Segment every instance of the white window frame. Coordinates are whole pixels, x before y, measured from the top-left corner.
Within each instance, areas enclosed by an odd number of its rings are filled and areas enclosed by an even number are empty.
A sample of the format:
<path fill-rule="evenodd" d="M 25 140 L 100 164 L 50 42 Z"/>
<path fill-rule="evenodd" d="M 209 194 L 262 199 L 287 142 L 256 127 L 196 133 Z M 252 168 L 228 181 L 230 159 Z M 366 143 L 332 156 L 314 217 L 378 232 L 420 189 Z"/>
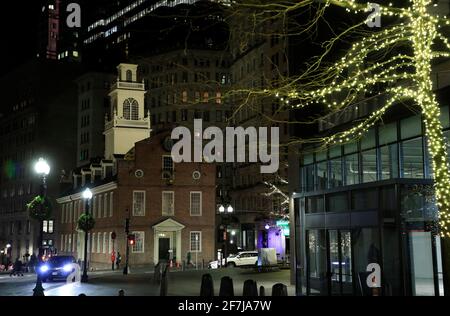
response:
<path fill-rule="evenodd" d="M 200 191 L 191 191 L 190 194 L 190 216 L 202 216 L 202 192 Z M 199 208 L 199 214 L 193 214 L 192 211 L 192 206 L 193 206 L 192 202 L 192 198 L 193 194 L 198 194 L 200 195 Z"/>
<path fill-rule="evenodd" d="M 88 247 L 87 251 L 92 254 L 92 235 L 90 231 L 88 234 L 88 245 L 87 245 Z"/>
<path fill-rule="evenodd" d="M 173 191 L 162 191 L 161 202 L 162 202 L 161 207 L 161 212 L 162 216 L 174 216 L 175 214 L 175 192 Z M 171 214 L 168 214 L 164 212 L 164 195 L 170 193 L 172 196 L 172 210 Z"/>
<path fill-rule="evenodd" d="M 66 204 L 62 204 L 61 215 L 61 223 L 64 223 L 65 215 Z"/>
<path fill-rule="evenodd" d="M 100 238 L 102 237 L 102 233 L 100 232 L 98 232 L 97 235 L 97 253 L 102 253 L 102 248 L 101 250 L 102 243 Z"/>
<path fill-rule="evenodd" d="M 104 207 L 103 216 L 104 218 L 108 217 L 108 202 L 109 202 L 108 198 L 108 194 L 107 192 L 104 196 Z"/>
<path fill-rule="evenodd" d="M 135 235 L 135 243 L 136 244 L 131 247 L 132 253 L 145 253 L 145 232 L 143 231 L 134 231 L 131 233 Z M 142 249 L 141 251 L 137 251 L 135 250 L 138 243 L 138 241 L 137 243 L 138 238 L 136 238 L 136 235 L 139 234 L 142 240 Z"/>
<path fill-rule="evenodd" d="M 96 233 L 94 233 L 96 232 L 92 233 L 92 242 L 91 240 L 92 247 L 92 251 L 90 252 L 95 253 L 96 253 L 96 249 L 97 251 L 96 246 L 97 246 L 96 239 Z"/>
<path fill-rule="evenodd" d="M 107 252 L 106 249 L 107 251 L 107 234 L 105 231 L 103 234 L 103 249 L 102 249 L 104 254 L 108 253 Z"/>
<path fill-rule="evenodd" d="M 112 234 L 112 232 L 109 232 L 109 240 L 108 253 L 111 254 L 112 254 L 113 246 L 112 248 L 113 244 L 113 241 L 111 236 Z"/>
<path fill-rule="evenodd" d="M 111 192 L 110 194 L 110 198 L 109 213 L 109 217 L 113 217 L 113 192 Z"/>
<path fill-rule="evenodd" d="M 146 200 L 146 191 L 144 190 L 133 190 L 133 208 L 132 212 L 133 216 L 140 217 L 145 216 Z M 135 211 L 135 202 L 136 204 L 135 197 L 135 193 L 143 193 L 143 199 L 142 208 L 142 212 L 139 214 L 138 215 Z"/>
<path fill-rule="evenodd" d="M 102 209 L 103 195 L 99 194 L 98 199 L 98 208 L 97 212 L 98 218 L 102 218 Z"/>
<path fill-rule="evenodd" d="M 74 253 L 76 250 L 76 234 L 74 233 L 72 237 L 72 252 Z"/>
<path fill-rule="evenodd" d="M 96 204 L 97 198 L 97 196 L 94 196 L 92 201 L 93 201 L 92 215 L 95 219 L 96 218 L 97 206 L 97 202 Z"/>
<path fill-rule="evenodd" d="M 60 242 L 60 250 L 63 251 L 64 251 L 64 247 L 63 249 L 64 245 L 64 235 L 61 235 Z"/>
<path fill-rule="evenodd" d="M 200 231 L 190 231 L 190 248 L 190 252 L 197 253 L 201 253 L 202 251 L 202 232 Z M 198 234 L 199 236 L 199 249 L 197 250 L 193 250 L 192 247 L 193 246 L 192 241 L 193 234 Z"/>

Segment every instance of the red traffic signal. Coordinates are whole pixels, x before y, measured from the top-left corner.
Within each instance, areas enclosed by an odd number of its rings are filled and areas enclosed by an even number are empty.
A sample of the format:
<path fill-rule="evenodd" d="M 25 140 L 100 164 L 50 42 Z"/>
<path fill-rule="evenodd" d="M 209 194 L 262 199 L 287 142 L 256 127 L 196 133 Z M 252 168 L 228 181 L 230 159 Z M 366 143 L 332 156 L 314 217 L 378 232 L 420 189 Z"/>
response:
<path fill-rule="evenodd" d="M 128 234 L 128 241 L 130 245 L 134 245 L 135 243 L 135 236 L 134 234 L 130 234 L 129 236 Z"/>

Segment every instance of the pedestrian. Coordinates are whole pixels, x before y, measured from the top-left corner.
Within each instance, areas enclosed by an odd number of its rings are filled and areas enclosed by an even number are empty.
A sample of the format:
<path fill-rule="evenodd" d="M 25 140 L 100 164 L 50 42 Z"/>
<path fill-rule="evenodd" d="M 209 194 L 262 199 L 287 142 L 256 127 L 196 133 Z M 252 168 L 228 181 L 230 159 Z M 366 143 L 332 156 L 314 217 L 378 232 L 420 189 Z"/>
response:
<path fill-rule="evenodd" d="M 37 258 L 35 254 L 33 253 L 30 257 L 29 264 L 30 269 L 31 267 L 30 272 L 35 272 L 35 267 L 37 263 Z"/>
<path fill-rule="evenodd" d="M 10 277 L 17 275 L 18 277 L 19 275 L 23 276 L 22 267 L 22 261 L 18 259 L 20 258 L 18 256 L 13 266 L 13 268 L 10 274 Z"/>
<path fill-rule="evenodd" d="M 117 253 L 116 264 L 117 270 L 121 269 L 120 268 L 121 258 L 122 260 L 120 252 Z"/>
<path fill-rule="evenodd" d="M 120 289 L 118 293 L 118 296 L 126 296 L 124 294 L 124 290 L 122 289 Z"/>

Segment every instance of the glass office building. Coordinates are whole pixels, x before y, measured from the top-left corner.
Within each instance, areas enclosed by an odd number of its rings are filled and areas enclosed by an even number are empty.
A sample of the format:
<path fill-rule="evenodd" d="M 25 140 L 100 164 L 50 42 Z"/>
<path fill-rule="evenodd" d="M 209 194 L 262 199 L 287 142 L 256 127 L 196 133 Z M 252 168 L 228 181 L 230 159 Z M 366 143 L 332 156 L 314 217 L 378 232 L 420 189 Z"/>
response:
<path fill-rule="evenodd" d="M 421 118 L 417 115 L 372 128 L 358 141 L 303 155 L 301 167 L 301 193 L 294 193 L 296 253 L 296 283 L 298 295 L 371 295 L 365 280 L 370 273 L 366 271 L 368 263 L 379 263 L 381 271 L 381 291 L 381 295 L 443 295 L 440 238 L 438 234 L 438 211 L 435 204 L 433 185 L 433 172 L 427 152 L 427 143 Z M 450 138 L 449 108 L 443 106 L 441 119 L 446 139 Z"/>

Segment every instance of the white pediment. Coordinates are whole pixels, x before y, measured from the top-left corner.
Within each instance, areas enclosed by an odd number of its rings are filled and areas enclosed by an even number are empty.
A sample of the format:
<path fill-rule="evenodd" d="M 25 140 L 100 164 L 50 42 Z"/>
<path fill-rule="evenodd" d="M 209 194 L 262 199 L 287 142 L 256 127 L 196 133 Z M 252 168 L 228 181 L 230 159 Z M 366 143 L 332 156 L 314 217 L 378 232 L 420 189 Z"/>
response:
<path fill-rule="evenodd" d="M 153 226 L 153 229 L 156 231 L 166 231 L 164 232 L 171 231 L 177 231 L 181 230 L 185 228 L 185 226 L 178 222 L 174 220 L 169 218 L 162 222 Z"/>

